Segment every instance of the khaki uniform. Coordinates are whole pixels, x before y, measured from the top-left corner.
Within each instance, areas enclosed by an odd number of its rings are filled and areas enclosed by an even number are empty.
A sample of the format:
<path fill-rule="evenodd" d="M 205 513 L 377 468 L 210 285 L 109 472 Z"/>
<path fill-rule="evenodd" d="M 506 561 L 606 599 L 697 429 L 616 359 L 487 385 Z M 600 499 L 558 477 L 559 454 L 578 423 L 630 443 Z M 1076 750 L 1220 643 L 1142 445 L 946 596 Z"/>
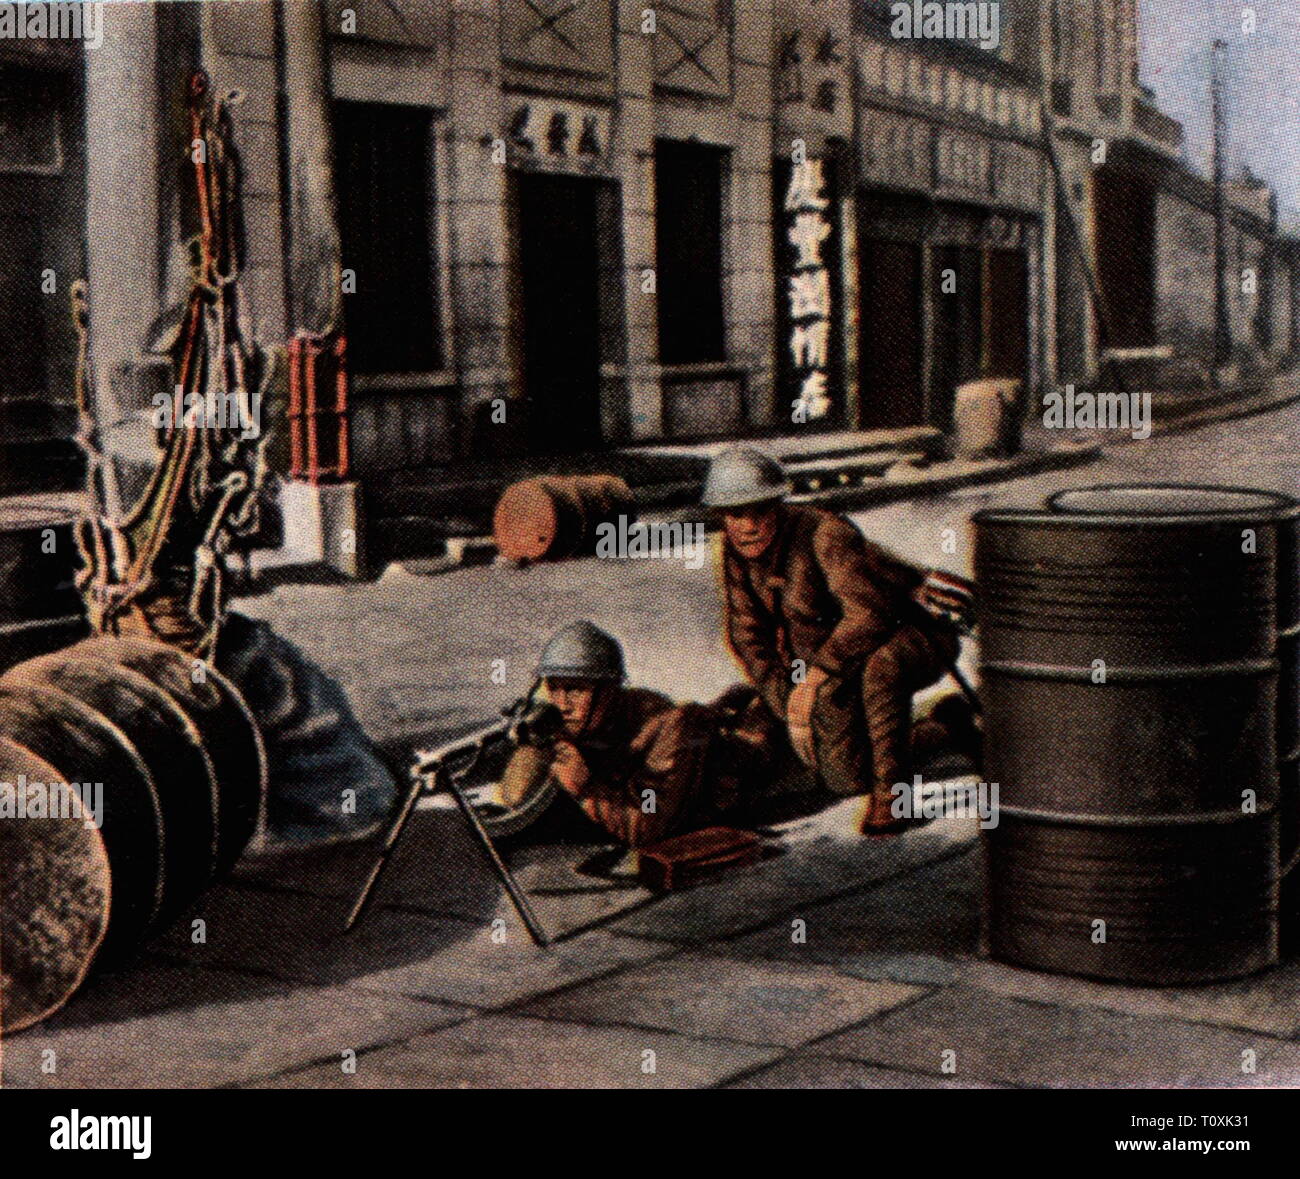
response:
<path fill-rule="evenodd" d="M 817 772 L 825 787 L 836 794 L 887 793 L 896 781 L 910 781 L 910 702 L 915 692 L 939 679 L 958 652 L 957 631 L 930 617 L 913 599 L 924 574 L 864 538 L 853 524 L 839 515 L 809 506 L 784 504 L 774 540 L 759 558 L 746 559 L 724 540 L 721 567 L 726 639 L 742 668 L 774 715 L 784 722 L 798 667 L 822 669 L 828 677 L 818 690 L 812 714 L 812 741 Z"/>
<path fill-rule="evenodd" d="M 589 780 L 572 796 L 586 815 L 622 843 L 637 848 L 712 823 L 736 802 L 739 788 L 737 760 L 726 755 L 720 732 L 722 715 L 718 707 L 694 703 L 676 705 L 662 694 L 644 689 L 620 687 L 592 729 L 576 738 L 565 738 L 578 749 L 590 772 Z M 550 776 L 554 753 L 550 748 L 522 747 L 514 752 L 503 778 L 513 792 L 527 794 L 530 784 Z"/>

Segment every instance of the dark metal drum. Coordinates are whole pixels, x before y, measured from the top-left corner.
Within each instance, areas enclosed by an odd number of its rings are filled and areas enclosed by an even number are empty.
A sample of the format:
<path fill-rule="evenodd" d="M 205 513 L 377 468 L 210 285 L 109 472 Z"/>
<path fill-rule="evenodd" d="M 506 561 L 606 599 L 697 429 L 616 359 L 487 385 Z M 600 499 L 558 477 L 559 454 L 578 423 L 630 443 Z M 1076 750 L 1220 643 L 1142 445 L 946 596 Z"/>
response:
<path fill-rule="evenodd" d="M 1176 496 L 1185 504 L 1190 496 L 1208 505 L 1221 504 L 1224 494 L 1247 496 L 1250 503 L 1266 510 L 1267 519 L 1260 523 L 1274 531 L 1277 554 L 1277 655 L 1279 666 L 1277 701 L 1277 757 L 1279 784 L 1280 892 L 1281 938 L 1284 949 L 1300 940 L 1300 874 L 1295 870 L 1300 861 L 1300 502 L 1288 495 L 1251 489 L 1201 485 L 1148 485 L 1114 484 L 1058 492 L 1047 501 L 1052 510 L 1088 513 L 1117 510 L 1140 511 L 1153 500 Z"/>
<path fill-rule="evenodd" d="M 59 689 L 93 708 L 115 724 L 135 748 L 154 779 L 162 815 L 165 894 L 159 920 L 167 920 L 183 910 L 210 883 L 215 872 L 218 841 L 218 782 L 198 728 L 166 691 L 138 672 L 114 663 L 87 660 L 67 651 L 29 661 L 0 678 L 0 686 L 20 689 L 25 684 Z"/>
<path fill-rule="evenodd" d="M 1277 660 L 1278 496 L 1250 491 L 1166 488 L 1112 492 L 1101 488 L 1058 499 L 1055 511 L 982 511 L 975 518 L 987 774 L 1001 789 L 999 825 L 986 832 L 985 943 L 993 957 L 1034 968 L 1135 983 L 1174 984 L 1240 976 L 1276 962 L 1278 953 Z"/>
<path fill-rule="evenodd" d="M 0 506 L 0 671 L 22 660 L 63 647 L 86 633 L 87 625 L 81 600 L 74 583 L 77 555 L 74 537 L 75 513 L 61 508 L 17 502 Z"/>

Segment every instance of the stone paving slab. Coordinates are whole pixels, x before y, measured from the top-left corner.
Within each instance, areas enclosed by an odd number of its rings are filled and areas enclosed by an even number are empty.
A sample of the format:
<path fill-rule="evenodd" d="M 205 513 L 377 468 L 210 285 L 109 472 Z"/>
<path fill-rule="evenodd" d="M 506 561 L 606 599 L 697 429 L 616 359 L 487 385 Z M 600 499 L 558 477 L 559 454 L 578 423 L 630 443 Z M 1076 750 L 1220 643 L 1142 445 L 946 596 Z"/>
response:
<path fill-rule="evenodd" d="M 931 1089 L 1007 1088 L 996 1083 L 959 1079 L 952 1077 L 941 1078 L 808 1053 L 800 1053 L 727 1084 L 726 1088 L 751 1089 Z"/>
<path fill-rule="evenodd" d="M 735 935 L 773 923 L 782 916 L 801 916 L 805 907 L 846 892 L 858 886 L 907 872 L 955 853 L 976 838 L 975 820 L 944 819 L 900 836 L 865 838 L 856 833 L 856 819 L 862 801 L 848 800 L 811 820 L 804 832 L 791 834 L 786 854 L 725 875 L 718 881 L 668 896 L 651 907 L 614 922 L 612 930 L 653 939 L 697 943 Z"/>
<path fill-rule="evenodd" d="M 829 968 L 808 964 L 802 968 L 782 963 L 748 963 L 702 954 L 687 954 L 643 964 L 530 1003 L 518 1010 L 523 1014 L 601 1024 L 617 1024 L 660 1029 L 701 1037 L 722 1037 L 730 1040 L 794 1047 L 871 1017 L 927 993 L 919 988 L 892 983 L 870 983 L 841 976 Z"/>
<path fill-rule="evenodd" d="M 186 969 L 150 962 L 146 968 L 104 977 L 91 991 L 45 1024 L 6 1038 L 3 1047 L 3 1082 L 16 1087 L 86 1087 L 91 1088 L 210 1087 L 240 1083 L 368 1046 L 397 1042 L 471 1016 L 467 1008 L 333 986 L 313 988 L 289 986 L 235 972 Z M 54 1050 L 56 1073 L 42 1073 L 43 1053 Z"/>
<path fill-rule="evenodd" d="M 960 986 L 949 988 L 874 1021 L 816 1043 L 816 1053 L 943 1077 L 943 1053 L 955 1051 L 957 1077 L 1048 1087 L 1300 1086 L 1300 1045 L 1263 1036 L 1166 1019 L 1150 1019 L 1105 1011 L 1024 1002 Z M 1241 1067 L 1246 1049 L 1256 1053 L 1256 1073 L 1244 1074 Z"/>
<path fill-rule="evenodd" d="M 1291 959 L 1278 967 L 1245 979 L 1199 987 L 1154 988 L 1124 986 L 1034 972 L 987 960 L 972 960 L 958 964 L 956 970 L 962 983 L 1007 997 L 1084 1007 L 1093 1007 L 1145 1017 L 1168 1018 L 1253 1031 L 1280 1038 L 1300 1039 L 1300 959 Z"/>
<path fill-rule="evenodd" d="M 258 1087 L 334 1088 L 499 1087 L 546 1088 L 696 1088 L 716 1085 L 779 1057 L 781 1049 L 637 1030 L 505 1016 L 487 1016 L 412 1041 L 359 1056 L 356 1075 L 347 1076 L 335 1065 L 322 1065 L 267 1079 Z M 653 1052 L 654 1072 L 646 1072 L 647 1052 Z"/>
<path fill-rule="evenodd" d="M 545 949 L 535 947 L 517 921 L 496 927 L 489 921 L 471 923 L 385 909 L 374 910 L 350 935 L 339 932 L 347 906 L 337 899 L 231 888 L 210 899 L 200 912 L 207 923 L 207 942 L 193 945 L 186 926 L 179 926 L 154 944 L 155 951 L 197 966 L 247 969 L 286 981 L 319 986 L 348 983 L 358 988 L 488 1007 L 500 1006 L 667 952 L 666 948 L 596 930 Z"/>
<path fill-rule="evenodd" d="M 977 953 L 979 936 L 978 898 L 980 865 L 978 848 L 972 847 L 941 861 L 922 866 L 904 876 L 800 911 L 802 940 L 796 940 L 787 922 L 740 937 L 710 944 L 708 951 L 739 959 L 779 959 L 793 964 L 828 963 L 843 973 L 866 979 L 894 980 L 924 985 L 946 984 L 958 980 L 961 959 Z"/>

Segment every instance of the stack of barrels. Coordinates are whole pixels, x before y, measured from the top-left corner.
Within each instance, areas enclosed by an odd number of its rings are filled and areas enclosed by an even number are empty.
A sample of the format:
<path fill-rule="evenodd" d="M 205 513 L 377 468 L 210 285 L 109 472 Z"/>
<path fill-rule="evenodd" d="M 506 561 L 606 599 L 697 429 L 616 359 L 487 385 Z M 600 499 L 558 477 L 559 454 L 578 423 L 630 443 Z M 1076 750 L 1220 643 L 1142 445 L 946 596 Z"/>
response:
<path fill-rule="evenodd" d="M 215 669 L 172 647 L 141 639 L 97 637 L 11 667 L 0 679 L 0 788 L 5 791 L 7 811 L 0 823 L 0 1030 L 12 1031 L 40 1020 L 66 1002 L 95 963 L 121 956 L 186 909 L 209 884 L 232 866 L 257 828 L 266 789 L 266 760 L 258 727 L 238 691 Z"/>
<path fill-rule="evenodd" d="M 1000 788 L 1000 822 L 986 833 L 985 946 L 995 958 L 1033 968 L 1132 983 L 1178 984 L 1240 976 L 1278 961 L 1280 912 L 1295 901 L 1284 877 L 1300 846 L 1300 797 L 1297 793 L 1297 533 L 1298 505 L 1288 497 L 1249 489 L 1184 486 L 1102 486 L 1059 493 L 1043 511 L 987 510 L 975 515 L 987 777 Z"/>

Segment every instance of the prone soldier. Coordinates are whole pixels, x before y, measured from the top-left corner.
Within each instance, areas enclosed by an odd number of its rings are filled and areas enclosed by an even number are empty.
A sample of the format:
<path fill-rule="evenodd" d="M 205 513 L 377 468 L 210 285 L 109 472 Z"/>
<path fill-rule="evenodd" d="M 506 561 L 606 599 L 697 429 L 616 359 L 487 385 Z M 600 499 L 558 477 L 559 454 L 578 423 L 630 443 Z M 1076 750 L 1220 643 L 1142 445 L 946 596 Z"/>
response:
<path fill-rule="evenodd" d="M 753 447 L 732 447 L 719 453 L 710 464 L 703 503 L 721 514 L 724 534 L 720 570 L 726 638 L 732 652 L 775 719 L 787 725 L 793 745 L 827 790 L 838 796 L 866 795 L 863 834 L 893 834 L 909 824 L 893 814 L 894 783 L 911 782 L 911 704 L 914 693 L 938 681 L 958 656 L 958 628 L 924 609 L 918 596 L 926 575 L 867 539 L 845 517 L 816 507 L 786 503 L 791 486 L 779 462 Z"/>
<path fill-rule="evenodd" d="M 589 622 L 578 622 L 559 631 L 544 647 L 536 672 L 563 725 L 556 739 L 538 744 L 521 744 L 512 755 L 499 786 L 500 801 L 509 807 L 520 805 L 551 781 L 571 797 L 589 818 L 626 846 L 641 847 L 724 820 L 743 801 L 744 786 L 770 766 L 773 741 L 755 697 L 745 689 L 734 689 L 712 704 L 677 704 L 658 692 L 625 685 L 623 650 L 615 639 Z"/>

